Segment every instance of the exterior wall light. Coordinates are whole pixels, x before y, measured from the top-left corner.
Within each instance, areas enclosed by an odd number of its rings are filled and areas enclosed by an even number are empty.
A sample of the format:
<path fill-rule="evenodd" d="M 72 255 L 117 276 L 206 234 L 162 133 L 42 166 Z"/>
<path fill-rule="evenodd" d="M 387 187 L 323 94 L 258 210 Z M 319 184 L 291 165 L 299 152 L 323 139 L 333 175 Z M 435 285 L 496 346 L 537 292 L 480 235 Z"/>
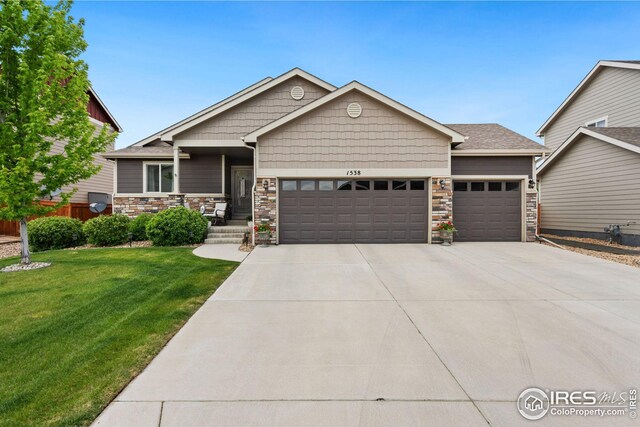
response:
<path fill-rule="evenodd" d="M 269 186 L 269 181 L 265 179 L 262 183 L 263 185 L 264 190 L 267 191 Z"/>
<path fill-rule="evenodd" d="M 528 182 L 528 185 L 529 189 L 534 189 L 536 185 L 536 183 L 534 179 L 530 178 Z"/>
<path fill-rule="evenodd" d="M 442 179 L 439 181 L 440 187 L 443 191 L 444 190 L 446 186 L 445 184 L 445 180 L 443 179 Z"/>

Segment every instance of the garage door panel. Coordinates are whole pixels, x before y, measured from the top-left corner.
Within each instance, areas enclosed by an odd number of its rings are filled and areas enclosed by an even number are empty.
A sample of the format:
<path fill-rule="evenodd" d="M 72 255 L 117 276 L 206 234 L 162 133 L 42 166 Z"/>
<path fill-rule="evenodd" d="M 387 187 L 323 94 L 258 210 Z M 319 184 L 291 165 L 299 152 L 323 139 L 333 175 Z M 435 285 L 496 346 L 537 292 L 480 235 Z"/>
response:
<path fill-rule="evenodd" d="M 521 196 L 520 191 L 505 191 L 505 185 L 502 186 L 502 191 L 488 191 L 488 185 L 484 184 L 484 191 L 458 191 L 453 193 L 453 215 L 458 232 L 455 237 L 457 241 L 521 241 Z"/>
<path fill-rule="evenodd" d="M 299 184 L 296 191 L 286 191 L 281 188 L 279 195 L 280 221 L 280 243 L 342 243 L 426 242 L 428 223 L 428 185 L 424 186 L 425 190 L 404 190 L 400 191 L 386 190 L 374 190 L 371 182 L 370 190 L 318 191 L 302 192 Z"/>

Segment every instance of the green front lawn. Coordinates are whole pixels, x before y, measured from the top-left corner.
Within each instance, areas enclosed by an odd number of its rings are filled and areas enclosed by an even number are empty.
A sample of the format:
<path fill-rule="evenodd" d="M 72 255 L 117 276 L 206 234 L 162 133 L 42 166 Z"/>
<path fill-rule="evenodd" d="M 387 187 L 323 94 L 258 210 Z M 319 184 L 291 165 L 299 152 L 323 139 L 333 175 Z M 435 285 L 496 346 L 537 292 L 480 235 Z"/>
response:
<path fill-rule="evenodd" d="M 133 249 L 95 249 L 54 251 L 36 254 L 33 261 L 49 261 L 54 264 L 46 269 L 0 274 L 0 425 L 88 425 L 128 382 L 145 367 L 171 337 L 216 289 L 236 267 L 239 263 L 198 258 L 187 248 L 137 248 Z M 0 261 L 0 268 L 18 261 L 14 258 Z"/>

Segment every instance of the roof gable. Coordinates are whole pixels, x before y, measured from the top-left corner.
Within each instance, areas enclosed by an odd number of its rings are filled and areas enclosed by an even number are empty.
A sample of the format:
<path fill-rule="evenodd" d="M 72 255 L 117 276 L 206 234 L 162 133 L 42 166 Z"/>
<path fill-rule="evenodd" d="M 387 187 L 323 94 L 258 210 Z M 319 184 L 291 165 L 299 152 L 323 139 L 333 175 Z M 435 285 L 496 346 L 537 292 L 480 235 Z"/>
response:
<path fill-rule="evenodd" d="M 276 78 L 270 80 L 252 89 L 239 94 L 223 103 L 220 103 L 205 110 L 162 132 L 159 138 L 163 141 L 172 141 L 174 136 L 213 117 L 226 111 L 268 90 L 296 76 L 303 78 L 329 91 L 334 90 L 334 86 L 298 68 L 294 68 L 288 72 Z"/>
<path fill-rule="evenodd" d="M 554 112 L 542 125 L 536 132 L 536 136 L 542 136 L 547 129 L 555 120 L 571 103 L 583 90 L 599 73 L 604 67 L 620 68 L 629 69 L 640 70 L 640 61 L 636 61 L 630 60 L 626 61 L 620 60 L 604 60 L 598 62 L 594 67 Z"/>
<path fill-rule="evenodd" d="M 294 76 L 243 102 L 193 126 L 173 136 L 174 144 L 178 141 L 209 140 L 240 140 L 243 136 L 304 106 L 326 95 L 329 91 L 299 76 Z M 293 97 L 291 92 L 294 87 L 302 88 L 303 94 L 302 98 L 297 99 Z"/>
<path fill-rule="evenodd" d="M 632 152 L 640 154 L 640 128 L 592 128 L 580 127 L 539 166 L 537 172 L 541 173 L 545 170 L 565 153 L 572 144 L 579 140 L 581 136 L 585 135 L 599 140 L 628 150 Z"/>
<path fill-rule="evenodd" d="M 251 91 L 252 91 L 270 81 L 274 79 L 270 77 L 267 77 L 218 102 L 184 119 L 133 144 L 133 146 L 144 146 L 152 142 L 159 141 L 162 134 L 187 123 L 191 120 L 209 112 Z"/>
<path fill-rule="evenodd" d="M 356 90 L 380 102 L 390 108 L 423 124 L 434 130 L 451 138 L 454 143 L 464 142 L 465 137 L 461 134 L 432 119 L 417 112 L 356 81 L 350 83 L 305 106 L 298 109 L 289 114 L 254 131 L 244 137 L 244 142 L 256 142 L 259 137 L 294 120 L 339 97 L 349 92 Z"/>

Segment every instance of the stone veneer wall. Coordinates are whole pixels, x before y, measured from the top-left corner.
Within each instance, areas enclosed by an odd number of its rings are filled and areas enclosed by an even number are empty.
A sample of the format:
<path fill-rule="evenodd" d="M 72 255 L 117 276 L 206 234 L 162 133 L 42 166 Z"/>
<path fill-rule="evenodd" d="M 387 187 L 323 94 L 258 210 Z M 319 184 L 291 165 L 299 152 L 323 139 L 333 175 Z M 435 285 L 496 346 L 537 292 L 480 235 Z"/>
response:
<path fill-rule="evenodd" d="M 537 205 L 538 195 L 536 191 L 530 189 L 526 189 L 526 198 L 525 202 L 526 208 L 526 242 L 534 242 L 537 231 Z"/>
<path fill-rule="evenodd" d="M 432 207 L 431 211 L 432 237 L 432 243 L 442 243 L 437 226 L 444 221 L 453 221 L 452 202 L 452 182 L 451 178 L 443 178 L 433 177 L 431 183 L 431 189 Z M 444 189 L 441 188 L 440 180 L 444 180 Z"/>
<path fill-rule="evenodd" d="M 114 213 L 122 213 L 132 218 L 137 216 L 142 213 L 156 213 L 167 208 L 180 205 L 179 195 L 170 195 L 163 197 L 114 197 L 112 207 Z M 185 195 L 184 198 L 184 204 L 189 206 L 192 210 L 199 210 L 201 205 L 205 205 L 208 211 L 212 211 L 216 202 L 225 202 L 225 197 L 220 196 L 210 197 L 196 197 Z"/>
<path fill-rule="evenodd" d="M 257 181 L 255 197 L 255 208 L 254 219 L 255 225 L 265 223 L 270 225 L 272 229 L 272 235 L 270 240 L 272 244 L 276 244 L 276 235 L 277 231 L 276 227 L 277 211 L 277 200 L 276 196 L 277 184 L 275 178 L 258 178 Z M 265 180 L 269 182 L 267 190 L 264 189 L 263 183 Z"/>

